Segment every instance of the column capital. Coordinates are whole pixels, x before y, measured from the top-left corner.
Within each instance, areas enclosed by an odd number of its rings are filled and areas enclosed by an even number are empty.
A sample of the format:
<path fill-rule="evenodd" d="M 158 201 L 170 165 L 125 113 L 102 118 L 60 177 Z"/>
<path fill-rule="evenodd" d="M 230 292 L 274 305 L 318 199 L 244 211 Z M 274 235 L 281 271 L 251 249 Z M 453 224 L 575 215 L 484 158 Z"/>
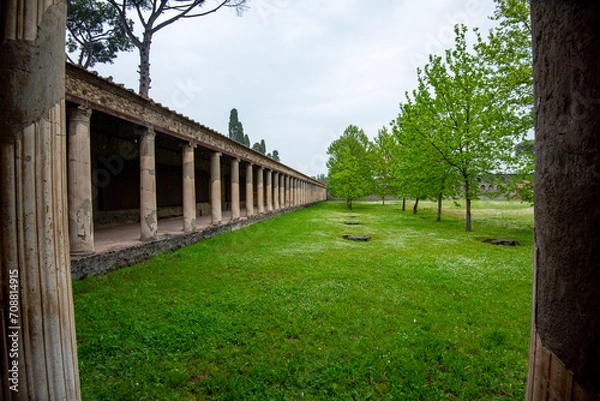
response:
<path fill-rule="evenodd" d="M 156 134 L 153 128 L 139 125 L 134 127 L 134 131 L 135 135 L 136 135 L 143 138 L 144 137 L 155 137 Z"/>
<path fill-rule="evenodd" d="M 188 148 L 196 149 L 195 148 L 197 147 L 197 143 L 192 142 L 189 142 L 181 144 L 181 147 L 185 149 Z"/>
<path fill-rule="evenodd" d="M 68 109 L 68 114 L 69 120 L 73 121 L 78 120 L 82 120 L 85 122 L 89 122 L 92 113 L 92 109 L 88 107 L 83 105 L 80 105 L 76 107 L 72 107 Z"/>

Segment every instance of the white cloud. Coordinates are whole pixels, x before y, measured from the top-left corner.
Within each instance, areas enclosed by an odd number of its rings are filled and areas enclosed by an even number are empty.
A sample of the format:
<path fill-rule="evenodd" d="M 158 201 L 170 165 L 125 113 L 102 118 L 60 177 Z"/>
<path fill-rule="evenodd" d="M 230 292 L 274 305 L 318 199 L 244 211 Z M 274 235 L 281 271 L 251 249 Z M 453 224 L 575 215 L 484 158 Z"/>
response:
<path fill-rule="evenodd" d="M 237 108 L 246 133 L 254 143 L 264 138 L 269 151 L 277 149 L 285 163 L 308 174 L 325 173 L 326 148 L 350 124 L 358 125 L 371 137 L 396 116 L 405 92 L 414 89 L 416 81 L 415 68 L 425 63 L 429 52 L 439 53 L 453 44 L 452 28 L 455 23 L 465 23 L 471 27 L 479 26 L 484 33 L 492 24 L 487 18 L 493 11 L 493 1 L 459 0 L 379 0 L 370 3 L 356 0 L 252 0 L 248 11 L 240 18 L 231 10 L 223 10 L 205 17 L 177 22 L 155 35 L 151 56 L 151 98 L 225 134 L 230 108 Z M 137 54 L 122 54 L 114 65 L 96 66 L 101 75 L 110 75 L 133 89 L 137 88 Z"/>

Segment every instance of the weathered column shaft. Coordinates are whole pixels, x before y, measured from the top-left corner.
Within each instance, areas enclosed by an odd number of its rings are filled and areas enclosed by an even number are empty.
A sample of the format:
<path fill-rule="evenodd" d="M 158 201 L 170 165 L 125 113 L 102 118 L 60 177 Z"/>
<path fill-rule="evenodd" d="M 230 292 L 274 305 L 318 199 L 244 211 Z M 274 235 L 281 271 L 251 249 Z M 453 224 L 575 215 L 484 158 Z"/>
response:
<path fill-rule="evenodd" d="M 266 190 L 266 210 L 269 212 L 273 210 L 273 202 L 272 181 L 272 171 L 268 170 L 266 172 L 266 180 L 265 184 Z"/>
<path fill-rule="evenodd" d="M 7 401 L 18 400 L 80 400 L 80 396 L 70 266 L 67 179 L 67 149 L 64 74 L 64 32 L 66 13 L 66 2 L 15 0 L 7 3 L 0 12 L 0 74 L 2 81 L 0 89 L 0 189 L 0 330 L 0 399 Z"/>
<path fill-rule="evenodd" d="M 91 161 L 90 138 L 90 125 L 91 109 L 83 107 L 69 109 L 68 116 L 69 120 L 68 143 L 68 172 L 69 184 L 68 188 L 69 204 L 69 229 L 71 253 L 82 255 L 94 253 L 94 240 L 93 217 Z"/>
<path fill-rule="evenodd" d="M 290 186 L 292 182 L 292 178 L 288 175 L 285 179 L 285 205 L 288 207 L 292 207 L 292 198 L 291 200 L 292 192 Z"/>
<path fill-rule="evenodd" d="M 221 152 L 213 152 L 211 156 L 211 220 L 212 224 L 220 224 L 222 221 L 222 210 L 221 187 L 221 175 L 220 162 Z"/>
<path fill-rule="evenodd" d="M 155 131 L 151 128 L 140 126 L 136 128 L 136 133 L 140 138 L 139 147 L 140 145 L 140 226 L 141 234 L 140 239 L 143 241 L 153 240 L 157 238 L 158 226 L 158 219 L 156 193 L 155 149 Z"/>
<path fill-rule="evenodd" d="M 280 208 L 283 209 L 286 207 L 285 202 L 285 175 L 283 174 L 279 174 L 279 194 Z"/>
<path fill-rule="evenodd" d="M 275 172 L 273 172 L 273 207 L 276 211 L 280 208 L 279 203 L 279 173 Z"/>
<path fill-rule="evenodd" d="M 264 208 L 264 189 L 263 184 L 264 170 L 262 167 L 258 167 L 257 172 L 257 210 L 258 214 L 260 214 L 264 213 L 265 209 Z"/>
<path fill-rule="evenodd" d="M 182 163 L 183 171 L 183 228 L 184 232 L 190 232 L 195 229 L 196 215 L 196 199 L 195 176 L 195 144 L 185 144 L 183 147 Z"/>
<path fill-rule="evenodd" d="M 236 158 L 232 158 L 231 163 L 231 216 L 232 220 L 240 219 L 240 199 L 239 176 L 239 164 L 240 160 Z"/>
<path fill-rule="evenodd" d="M 249 162 L 246 167 L 246 213 L 247 217 L 254 215 L 253 192 L 253 165 Z"/>
<path fill-rule="evenodd" d="M 600 205 L 600 56 L 598 45 L 600 38 L 600 3 L 593 1 L 559 1 L 531 0 L 534 60 L 535 127 L 536 131 L 534 278 L 533 308 L 527 400 L 600 400 Z"/>

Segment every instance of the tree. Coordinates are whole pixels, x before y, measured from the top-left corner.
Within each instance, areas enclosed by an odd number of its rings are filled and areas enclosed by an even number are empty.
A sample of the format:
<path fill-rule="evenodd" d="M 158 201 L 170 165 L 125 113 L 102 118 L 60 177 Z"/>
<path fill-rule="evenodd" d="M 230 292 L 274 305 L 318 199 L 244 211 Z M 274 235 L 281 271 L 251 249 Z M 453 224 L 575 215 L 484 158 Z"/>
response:
<path fill-rule="evenodd" d="M 418 69 L 418 87 L 411 96 L 407 94 L 407 106 L 414 107 L 419 113 L 408 113 L 407 120 L 417 134 L 437 152 L 439 160 L 451 167 L 460 178 L 466 205 L 466 231 L 472 231 L 471 214 L 471 201 L 478 195 L 477 177 L 492 175 L 514 164 L 514 144 L 523 139 L 527 130 L 528 115 L 524 115 L 521 108 L 507 95 L 505 86 L 498 86 L 494 71 L 481 52 L 481 38 L 477 31 L 477 45 L 473 51 L 469 51 L 466 40 L 467 27 L 456 25 L 455 30 L 455 48 L 445 51 L 445 57 L 432 55 L 424 69 Z"/>
<path fill-rule="evenodd" d="M 256 143 L 252 146 L 252 149 L 264 155 L 266 155 L 266 144 L 263 138 L 261 141 Z"/>
<path fill-rule="evenodd" d="M 417 213 L 418 199 L 429 197 L 437 199 L 437 222 L 441 222 L 443 196 L 456 195 L 458 190 L 456 174 L 450 166 L 442 160 L 441 156 L 428 140 L 427 136 L 419 134 L 429 129 L 429 124 L 425 121 L 426 111 L 419 111 L 420 104 L 409 103 L 401 106 L 401 111 L 397 119 L 392 122 L 392 132 L 397 144 L 397 152 L 396 163 L 392 173 L 396 180 L 396 186 L 404 195 L 416 198 L 413 213 Z M 405 206 L 403 201 L 403 211 Z"/>
<path fill-rule="evenodd" d="M 215 4 L 209 6 L 207 0 L 107 0 L 117 11 L 123 29 L 138 50 L 140 59 L 139 72 L 139 94 L 148 97 L 150 86 L 150 51 L 153 37 L 156 32 L 183 18 L 192 18 L 205 16 L 215 12 L 224 7 L 234 8 L 240 16 L 245 9 L 247 0 L 220 0 Z M 142 32 L 138 35 L 133 27 L 127 23 L 130 13 L 136 18 L 136 26 Z"/>
<path fill-rule="evenodd" d="M 329 158 L 327 162 L 329 180 L 328 185 L 333 196 L 342 198 L 346 200 L 347 207 L 352 211 L 352 203 L 353 199 L 368 196 L 372 187 L 372 175 L 367 156 L 368 139 L 363 130 L 353 125 L 349 125 L 340 138 L 334 141 L 329 147 L 327 151 Z"/>
<path fill-rule="evenodd" d="M 230 112 L 229 123 L 228 132 L 229 130 L 229 138 L 233 139 L 240 143 L 245 144 L 245 140 L 246 136 L 244 135 L 242 123 L 239 121 L 237 109 L 233 108 Z"/>
<path fill-rule="evenodd" d="M 488 42 L 481 43 L 482 53 L 488 62 L 495 67 L 496 85 L 505 87 L 505 96 L 511 99 L 514 105 L 527 117 L 525 121 L 530 131 L 533 127 L 533 76 L 532 33 L 530 19 L 530 9 L 528 0 L 494 0 L 497 6 L 491 19 L 500 22 L 490 33 Z M 516 156 L 519 160 L 519 164 L 512 179 L 507 188 L 513 193 L 517 193 L 524 200 L 533 204 L 534 160 L 533 141 L 529 140 L 515 146 Z"/>
<path fill-rule="evenodd" d="M 398 145 L 395 137 L 388 131 L 386 127 L 383 127 L 373 141 L 369 143 L 368 151 L 369 163 L 372 169 L 374 184 L 373 192 L 382 198 L 382 204 L 385 204 L 385 197 L 397 194 L 397 180 L 393 173 L 393 169 L 398 163 L 397 157 L 398 153 Z"/>
<path fill-rule="evenodd" d="M 109 4 L 103 1 L 93 0 L 68 0 L 67 33 L 67 40 L 66 44 L 68 53 L 78 53 L 73 60 L 68 54 L 69 61 L 85 69 L 92 67 L 97 63 L 112 63 L 119 51 L 129 51 L 133 49 L 133 45 L 123 29 L 117 11 Z M 126 20 L 126 25 L 132 28 L 132 20 Z"/>

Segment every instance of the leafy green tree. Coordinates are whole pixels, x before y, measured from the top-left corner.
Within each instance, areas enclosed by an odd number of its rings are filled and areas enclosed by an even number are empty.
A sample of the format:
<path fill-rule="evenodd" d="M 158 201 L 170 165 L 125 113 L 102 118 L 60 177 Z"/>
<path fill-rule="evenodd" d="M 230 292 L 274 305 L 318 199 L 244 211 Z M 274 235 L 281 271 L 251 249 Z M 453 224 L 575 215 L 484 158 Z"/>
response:
<path fill-rule="evenodd" d="M 69 61 L 85 69 L 92 67 L 97 63 L 112 63 L 118 52 L 133 50 L 133 45 L 124 31 L 118 14 L 112 6 L 104 1 L 94 0 L 68 0 L 67 31 L 67 56 Z M 126 25 L 132 27 L 132 21 L 126 19 Z M 69 55 L 75 53 L 74 59 Z"/>
<path fill-rule="evenodd" d="M 123 30 L 138 50 L 140 59 L 139 72 L 139 94 L 148 97 L 151 82 L 150 75 L 150 53 L 152 41 L 155 33 L 162 29 L 183 18 L 192 18 L 205 16 L 215 12 L 224 7 L 234 8 L 239 16 L 246 9 L 247 0 L 219 0 L 215 3 L 204 0 L 107 0 L 118 13 Z M 130 15 L 136 20 L 135 28 L 128 24 Z"/>
<path fill-rule="evenodd" d="M 533 75 L 532 34 L 530 22 L 530 9 L 528 0 L 494 0 L 496 5 L 495 11 L 491 18 L 500 23 L 489 33 L 489 41 L 481 43 L 481 51 L 486 59 L 495 69 L 495 78 L 497 87 L 504 87 L 505 97 L 511 99 L 515 109 L 519 110 L 525 117 L 524 122 L 530 131 L 533 129 Z M 516 145 L 515 150 L 519 163 L 512 178 L 508 185 L 509 192 L 518 194 L 525 201 L 533 203 L 534 158 L 533 141 L 529 140 Z M 506 183 L 500 182 L 500 187 L 507 187 Z"/>
<path fill-rule="evenodd" d="M 252 146 L 252 149 L 264 155 L 266 155 L 266 144 L 264 139 L 261 139 L 261 141 L 256 143 Z"/>
<path fill-rule="evenodd" d="M 373 185 L 372 172 L 370 168 L 367 151 L 369 141 L 363 130 L 353 125 L 349 125 L 340 138 L 334 141 L 329 147 L 327 151 L 329 158 L 327 162 L 329 180 L 328 186 L 333 196 L 342 198 L 346 200 L 347 207 L 352 210 L 352 200 L 369 195 Z"/>
<path fill-rule="evenodd" d="M 393 174 L 396 178 L 397 185 L 405 196 L 416 197 L 413 213 L 417 213 L 418 199 L 427 197 L 437 199 L 438 206 L 437 211 L 437 221 L 441 222 L 443 196 L 455 196 L 458 189 L 456 185 L 457 179 L 456 174 L 450 166 L 443 161 L 439 153 L 430 143 L 426 135 L 421 135 L 429 126 L 422 117 L 428 114 L 424 111 L 417 110 L 421 105 L 412 103 L 401 105 L 401 112 L 396 120 L 392 122 L 392 133 L 396 140 L 398 156 Z"/>
<path fill-rule="evenodd" d="M 238 142 L 244 144 L 246 136 L 244 135 L 243 126 L 238 116 L 238 112 L 236 108 L 233 108 L 230 112 L 228 131 L 229 131 L 229 138 L 233 139 Z"/>
<path fill-rule="evenodd" d="M 418 87 L 411 96 L 407 94 L 407 105 L 414 105 L 418 113 L 407 113 L 406 122 L 410 124 L 414 131 L 437 152 L 439 159 L 452 168 L 460 179 L 466 206 L 466 231 L 472 231 L 471 212 L 471 202 L 478 194 L 477 177 L 492 175 L 514 164 L 514 144 L 523 139 L 527 130 L 527 118 L 506 94 L 505 87 L 498 86 L 493 69 L 481 52 L 481 36 L 477 34 L 477 45 L 473 51 L 468 50 L 466 38 L 467 27 L 456 25 L 454 48 L 446 51 L 444 57 L 432 55 L 424 69 L 418 69 Z"/>
<path fill-rule="evenodd" d="M 383 127 L 373 141 L 369 143 L 368 152 L 369 162 L 372 169 L 374 184 L 373 192 L 382 199 L 382 204 L 385 204 L 385 196 L 392 196 L 397 194 L 397 180 L 393 173 L 394 168 L 398 163 L 397 157 L 398 155 L 398 144 L 393 134 L 388 131 L 386 127 Z"/>

